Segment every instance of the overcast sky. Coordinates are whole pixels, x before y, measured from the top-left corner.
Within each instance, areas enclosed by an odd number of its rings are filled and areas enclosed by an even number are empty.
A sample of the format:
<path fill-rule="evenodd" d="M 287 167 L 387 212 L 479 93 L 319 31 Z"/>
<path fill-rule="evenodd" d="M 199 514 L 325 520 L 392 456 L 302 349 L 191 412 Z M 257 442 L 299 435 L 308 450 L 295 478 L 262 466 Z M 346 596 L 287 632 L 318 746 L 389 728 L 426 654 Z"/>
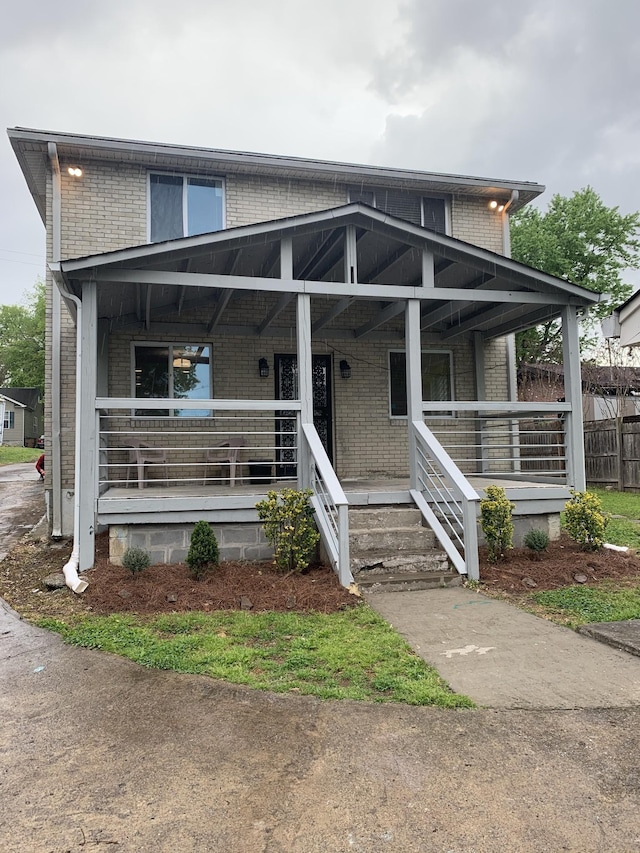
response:
<path fill-rule="evenodd" d="M 640 209 L 640 4 L 635 0 L 377 0 L 151 0 L 109 0 L 108 4 L 74 0 L 0 1 L 0 113 L 2 128 L 14 126 L 364 163 L 539 182 L 547 186 L 542 206 L 557 192 L 568 195 L 590 183 L 609 206 L 618 205 L 623 213 Z M 44 270 L 44 229 L 3 130 L 0 140 L 0 304 L 18 303 Z"/>

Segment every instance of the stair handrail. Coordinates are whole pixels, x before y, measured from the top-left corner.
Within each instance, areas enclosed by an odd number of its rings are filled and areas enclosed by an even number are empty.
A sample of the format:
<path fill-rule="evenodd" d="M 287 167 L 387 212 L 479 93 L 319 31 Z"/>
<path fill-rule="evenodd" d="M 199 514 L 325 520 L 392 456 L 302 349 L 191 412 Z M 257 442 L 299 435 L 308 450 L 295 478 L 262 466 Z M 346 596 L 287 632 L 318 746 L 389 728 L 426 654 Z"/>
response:
<path fill-rule="evenodd" d="M 350 566 L 349 543 L 348 500 L 319 437 L 315 426 L 311 423 L 301 423 L 302 435 L 310 454 L 312 495 L 310 500 L 321 537 L 333 566 L 343 586 L 347 587 L 354 581 Z"/>
<path fill-rule="evenodd" d="M 416 446 L 416 470 L 414 474 L 417 488 L 411 488 L 411 495 L 456 569 L 460 574 L 467 574 L 468 578 L 477 580 L 479 576 L 477 526 L 477 505 L 480 497 L 428 427 L 421 421 L 413 421 L 412 425 Z M 438 515 L 432 509 L 431 504 L 435 505 Z"/>

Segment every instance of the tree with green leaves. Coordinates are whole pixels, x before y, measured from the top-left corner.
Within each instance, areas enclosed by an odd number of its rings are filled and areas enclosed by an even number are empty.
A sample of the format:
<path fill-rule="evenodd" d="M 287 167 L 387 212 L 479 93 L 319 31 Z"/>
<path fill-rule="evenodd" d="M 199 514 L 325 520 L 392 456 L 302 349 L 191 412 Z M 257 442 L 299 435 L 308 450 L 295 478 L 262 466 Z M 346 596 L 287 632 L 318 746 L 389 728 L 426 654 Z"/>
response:
<path fill-rule="evenodd" d="M 545 213 L 530 206 L 519 211 L 511 217 L 512 255 L 514 259 L 593 291 L 607 295 L 606 300 L 593 307 L 581 323 L 581 350 L 584 355 L 598 340 L 596 324 L 629 296 L 633 288 L 622 280 L 625 270 L 640 268 L 640 212 L 622 215 L 617 207 L 607 207 L 593 189 L 588 186 L 569 197 L 554 195 Z M 560 321 L 552 321 L 516 335 L 517 364 L 540 362 L 549 363 L 562 363 L 562 338 Z"/>
<path fill-rule="evenodd" d="M 24 387 L 39 388 L 44 393 L 45 357 L 45 284 L 39 280 L 28 295 L 23 305 L 0 305 L 0 387 Z"/>

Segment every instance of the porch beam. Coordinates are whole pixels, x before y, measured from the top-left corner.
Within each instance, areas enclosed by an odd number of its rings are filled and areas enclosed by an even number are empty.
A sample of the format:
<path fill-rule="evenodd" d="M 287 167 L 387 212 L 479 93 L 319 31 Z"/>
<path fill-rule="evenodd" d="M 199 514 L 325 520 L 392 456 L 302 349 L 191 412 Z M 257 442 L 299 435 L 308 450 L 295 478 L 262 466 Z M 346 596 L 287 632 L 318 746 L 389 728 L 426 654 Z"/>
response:
<path fill-rule="evenodd" d="M 506 319 L 509 316 L 522 310 L 520 305 L 513 306 L 509 306 L 503 303 L 487 310 L 476 313 L 466 319 L 459 324 L 450 326 L 447 330 L 442 332 L 440 336 L 442 340 L 447 340 L 463 334 L 468 331 L 476 331 L 479 325 L 500 318 Z"/>
<path fill-rule="evenodd" d="M 338 316 L 348 309 L 356 300 L 354 297 L 344 297 L 312 324 L 312 333 L 316 333 L 327 325 Z"/>
<path fill-rule="evenodd" d="M 318 248 L 307 254 L 307 257 L 300 260 L 300 271 L 299 275 L 302 280 L 307 276 L 312 274 L 326 258 L 329 253 L 343 238 L 343 228 L 337 227 L 332 230 Z"/>
<path fill-rule="evenodd" d="M 220 293 L 215 309 L 206 330 L 207 334 L 211 334 L 214 329 L 218 326 L 225 311 L 233 295 L 234 291 L 232 290 L 226 290 Z"/>
<path fill-rule="evenodd" d="M 531 328 L 538 324 L 550 320 L 557 319 L 562 312 L 550 305 L 548 307 L 535 311 L 524 312 L 519 320 L 516 316 L 513 320 L 485 330 L 485 340 L 491 340 L 491 339 Z"/>
<path fill-rule="evenodd" d="M 80 357 L 78 367 L 76 406 L 78 410 L 76 423 L 78 427 L 76 460 L 79 467 L 75 477 L 75 488 L 78 492 L 74 497 L 76 508 L 74 534 L 78 542 L 79 571 L 85 571 L 93 566 L 95 557 L 95 536 L 97 488 L 97 416 L 95 404 L 97 388 L 97 332 L 98 328 L 97 305 L 97 284 L 93 281 L 85 281 L 82 288 L 82 310 L 80 314 Z"/>
<path fill-rule="evenodd" d="M 399 301 L 390 304 L 369 321 L 359 327 L 355 331 L 355 338 L 358 339 L 365 336 L 385 323 L 401 314 L 405 309 L 405 301 Z"/>
<path fill-rule="evenodd" d="M 367 272 L 365 277 L 368 283 L 370 283 L 389 269 L 405 256 L 409 252 L 414 250 L 415 247 L 411 246 L 402 246 L 393 252 L 383 261 L 382 261 L 371 270 Z"/>
<path fill-rule="evenodd" d="M 582 402 L 582 387 L 579 340 L 579 323 L 576 308 L 568 306 L 562 311 L 562 336 L 564 372 L 565 399 L 572 406 L 565 419 L 566 452 L 569 484 L 577 491 L 584 491 L 586 487 Z"/>
<path fill-rule="evenodd" d="M 235 289 L 253 291 L 304 293 L 311 295 L 355 296 L 360 298 L 385 299 L 429 299 L 447 301 L 476 302 L 509 302 L 519 304 L 575 305 L 584 306 L 584 300 L 567 298 L 566 294 L 541 293 L 532 291 L 502 290 L 469 290 L 465 288 L 427 288 L 404 285 L 383 285 L 356 283 L 328 282 L 314 280 L 241 276 L 226 276 L 218 274 L 188 273 L 161 271 L 115 270 L 101 270 L 95 275 L 98 282 L 137 283 L 162 286 L 183 284 L 207 288 Z"/>

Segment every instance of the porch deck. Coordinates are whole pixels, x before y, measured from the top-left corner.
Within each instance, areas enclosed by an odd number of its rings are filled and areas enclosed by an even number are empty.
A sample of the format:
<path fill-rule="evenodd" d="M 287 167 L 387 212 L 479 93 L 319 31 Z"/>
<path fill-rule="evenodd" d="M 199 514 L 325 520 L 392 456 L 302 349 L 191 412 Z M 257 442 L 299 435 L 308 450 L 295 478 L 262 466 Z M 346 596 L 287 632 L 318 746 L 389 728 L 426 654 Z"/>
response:
<path fill-rule="evenodd" d="M 183 520 L 204 518 L 211 521 L 219 521 L 233 516 L 237 521 L 255 519 L 255 503 L 266 496 L 268 490 L 280 490 L 287 487 L 297 488 L 294 480 L 277 480 L 267 484 L 259 485 L 244 481 L 231 486 L 227 483 L 172 485 L 148 484 L 143 490 L 136 487 L 111 486 L 98 498 L 98 519 L 100 523 L 133 523 L 143 519 L 147 521 L 162 522 L 176 521 L 175 515 L 171 520 L 169 514 L 180 513 Z M 504 486 L 507 497 L 516 504 L 515 515 L 561 512 L 571 493 L 567 486 L 492 476 L 470 475 L 467 480 L 478 493 L 491 484 Z M 375 504 L 412 504 L 409 478 L 381 479 L 342 480 L 341 484 L 351 506 L 363 506 Z"/>

